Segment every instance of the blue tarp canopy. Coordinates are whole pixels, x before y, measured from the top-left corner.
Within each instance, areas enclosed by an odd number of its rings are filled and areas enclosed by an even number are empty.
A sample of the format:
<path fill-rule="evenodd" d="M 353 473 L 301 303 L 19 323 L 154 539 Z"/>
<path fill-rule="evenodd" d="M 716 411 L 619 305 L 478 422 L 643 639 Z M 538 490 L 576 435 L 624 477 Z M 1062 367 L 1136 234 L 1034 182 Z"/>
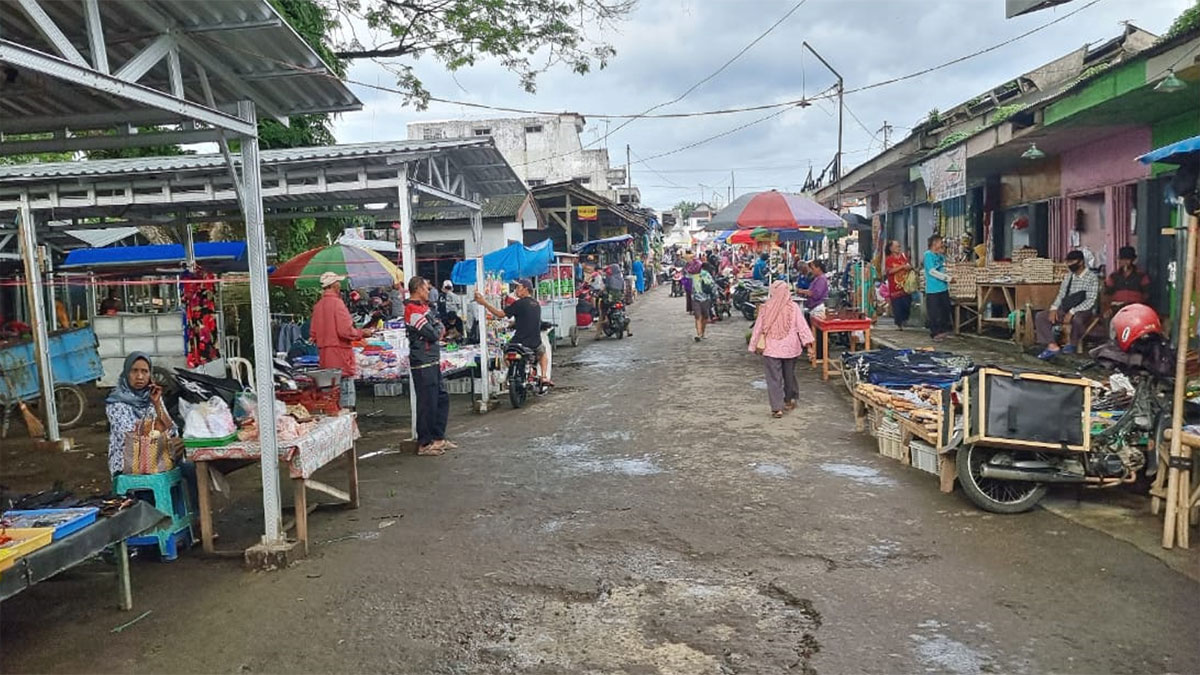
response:
<path fill-rule="evenodd" d="M 574 251 L 578 253 L 582 253 L 596 246 L 608 244 L 613 244 L 631 241 L 633 237 L 627 234 L 602 239 L 594 240 L 581 243 L 574 246 Z"/>
<path fill-rule="evenodd" d="M 1164 146 L 1138 157 L 1138 161 L 1144 164 L 1159 162 L 1174 164 L 1181 164 L 1192 158 L 1200 156 L 1200 136 L 1195 136 L 1184 140 Z"/>
<path fill-rule="evenodd" d="M 104 268 L 118 268 L 181 265 L 185 262 L 185 247 L 181 244 L 165 244 L 77 249 L 69 252 L 59 269 Z M 226 271 L 247 271 L 246 242 L 199 242 L 194 245 L 195 259 L 207 269 Z"/>
<path fill-rule="evenodd" d="M 483 260 L 485 273 L 499 273 L 504 280 L 511 282 L 519 279 L 539 276 L 548 272 L 554 255 L 552 241 L 548 239 L 529 247 L 516 243 L 484 255 Z M 457 262 L 452 270 L 451 279 L 455 285 L 474 285 L 476 281 L 476 259 Z"/>

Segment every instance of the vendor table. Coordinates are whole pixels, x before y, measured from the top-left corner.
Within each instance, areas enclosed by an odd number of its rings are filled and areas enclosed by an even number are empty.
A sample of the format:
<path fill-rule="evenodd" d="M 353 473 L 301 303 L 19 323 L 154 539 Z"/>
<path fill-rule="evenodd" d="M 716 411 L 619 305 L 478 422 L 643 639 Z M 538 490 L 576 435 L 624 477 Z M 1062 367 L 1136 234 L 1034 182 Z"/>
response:
<path fill-rule="evenodd" d="M 309 512 L 306 492 L 310 488 L 335 497 L 353 509 L 359 505 L 357 463 L 354 442 L 360 437 L 355 414 L 346 413 L 338 416 L 321 418 L 309 433 L 299 439 L 278 442 L 277 452 L 279 460 L 287 466 L 294 488 L 295 523 L 297 539 L 308 550 L 307 516 Z M 203 550 L 207 553 L 214 553 L 211 496 L 210 462 L 239 461 L 248 464 L 261 461 L 262 449 L 258 442 L 239 442 L 227 446 L 187 449 L 187 458 L 196 463 L 199 498 L 200 527 Z M 348 491 L 344 492 L 311 478 L 316 471 L 344 454 L 347 458 Z"/>
<path fill-rule="evenodd" d="M 133 505 L 110 516 L 100 518 L 91 524 L 18 559 L 13 567 L 0 574 L 0 600 L 7 599 L 31 587 L 95 556 L 108 547 L 115 545 L 117 550 L 117 573 L 120 609 L 127 610 L 132 609 L 132 595 L 126 539 L 156 528 L 171 518 L 145 501 L 136 501 Z"/>
<path fill-rule="evenodd" d="M 814 315 L 810 319 L 813 326 L 822 332 L 822 352 L 823 358 L 812 360 L 812 366 L 822 363 L 823 379 L 829 380 L 831 357 L 829 350 L 829 334 L 834 333 L 852 333 L 856 331 L 863 331 L 865 335 L 865 349 L 869 351 L 871 347 L 871 331 L 873 323 L 870 318 L 842 318 L 834 317 L 820 318 Z M 850 343 L 850 352 L 855 350 L 855 340 L 851 336 Z M 841 364 L 838 360 L 834 371 L 841 373 Z"/>
<path fill-rule="evenodd" d="M 1060 283 L 1036 283 L 992 282 L 978 281 L 977 286 L 977 331 L 981 333 L 985 324 L 1001 325 L 1005 327 L 1009 325 L 1007 314 L 1003 317 L 986 316 L 985 308 L 988 302 L 994 304 L 1003 303 L 1010 312 L 1022 309 L 1027 305 L 1034 311 L 1048 309 L 1057 295 Z M 1019 342 L 1022 338 L 1022 331 L 1017 331 L 1013 338 Z M 1028 317 L 1028 320 L 1032 326 L 1032 317 Z"/>

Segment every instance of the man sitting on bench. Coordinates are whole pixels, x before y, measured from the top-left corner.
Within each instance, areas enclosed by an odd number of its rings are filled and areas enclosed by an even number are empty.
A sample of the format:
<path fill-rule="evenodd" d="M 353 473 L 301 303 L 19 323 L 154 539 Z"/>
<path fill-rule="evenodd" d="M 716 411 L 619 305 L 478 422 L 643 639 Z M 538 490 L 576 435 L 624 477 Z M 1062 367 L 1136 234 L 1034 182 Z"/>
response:
<path fill-rule="evenodd" d="M 1071 341 L 1071 335 L 1082 335 L 1089 325 L 1094 314 L 1099 294 L 1100 280 L 1086 265 L 1082 251 L 1074 250 L 1067 254 L 1066 261 L 1070 271 L 1061 284 L 1057 295 L 1049 310 L 1038 313 L 1035 318 L 1037 341 L 1047 346 L 1037 357 L 1043 360 L 1052 359 L 1060 353 L 1074 353 L 1075 347 Z M 1054 328 L 1061 325 L 1061 340 L 1055 340 Z"/>
<path fill-rule="evenodd" d="M 1137 255 L 1133 246 L 1125 246 L 1120 248 L 1118 255 L 1118 267 L 1106 278 L 1104 291 L 1109 303 L 1107 314 L 1109 316 L 1124 305 L 1133 304 L 1148 304 L 1149 300 L 1150 276 L 1136 266 Z"/>

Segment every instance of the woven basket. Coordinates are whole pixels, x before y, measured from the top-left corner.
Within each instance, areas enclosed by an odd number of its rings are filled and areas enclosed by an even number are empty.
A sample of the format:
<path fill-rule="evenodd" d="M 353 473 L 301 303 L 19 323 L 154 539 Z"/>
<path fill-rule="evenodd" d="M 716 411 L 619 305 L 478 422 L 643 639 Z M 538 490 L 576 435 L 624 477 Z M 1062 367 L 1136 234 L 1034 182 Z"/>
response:
<path fill-rule="evenodd" d="M 974 299 L 976 295 L 977 267 L 971 262 L 951 263 L 948 267 L 948 272 L 953 277 L 949 285 L 949 292 L 951 297 L 957 299 Z"/>
<path fill-rule="evenodd" d="M 1054 270 L 1052 282 L 1057 283 L 1061 283 L 1062 280 L 1065 279 L 1069 271 L 1068 267 L 1066 263 L 1055 262 L 1053 268 Z"/>
<path fill-rule="evenodd" d="M 1018 265 L 1024 261 L 1037 258 L 1038 254 L 1037 250 L 1033 248 L 1023 248 L 1012 251 L 1012 261 L 1014 265 Z"/>
<path fill-rule="evenodd" d="M 1030 258 L 1021 262 L 1021 275 L 1027 283 L 1054 283 L 1055 279 L 1055 264 L 1052 260 L 1044 258 Z"/>

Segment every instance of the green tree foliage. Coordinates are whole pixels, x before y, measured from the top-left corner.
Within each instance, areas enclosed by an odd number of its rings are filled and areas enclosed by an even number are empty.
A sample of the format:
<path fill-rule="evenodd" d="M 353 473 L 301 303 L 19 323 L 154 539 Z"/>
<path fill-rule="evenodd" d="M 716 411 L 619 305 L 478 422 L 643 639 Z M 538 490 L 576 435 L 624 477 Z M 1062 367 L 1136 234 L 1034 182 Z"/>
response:
<path fill-rule="evenodd" d="M 681 220 L 685 220 L 688 219 L 692 213 L 696 210 L 698 206 L 695 202 L 687 201 L 680 201 L 674 206 L 673 210 L 679 212 Z"/>
<path fill-rule="evenodd" d="M 1168 40 L 1196 29 L 1200 27 L 1200 0 L 1196 0 L 1192 7 L 1184 10 L 1173 22 L 1161 39 Z"/>
<path fill-rule="evenodd" d="M 431 98 L 409 61 L 430 55 L 452 71 L 475 64 L 481 58 L 493 57 L 518 77 L 524 90 L 535 92 L 537 75 L 560 64 L 579 74 L 589 73 L 594 64 L 602 69 L 616 52 L 608 42 L 592 37 L 606 32 L 632 11 L 637 0 L 319 0 L 345 21 L 346 36 L 338 46 L 337 55 L 345 59 L 404 59 L 399 63 L 388 63 L 410 100 L 423 109 Z M 368 34 L 359 36 L 355 27 L 365 24 Z"/>

